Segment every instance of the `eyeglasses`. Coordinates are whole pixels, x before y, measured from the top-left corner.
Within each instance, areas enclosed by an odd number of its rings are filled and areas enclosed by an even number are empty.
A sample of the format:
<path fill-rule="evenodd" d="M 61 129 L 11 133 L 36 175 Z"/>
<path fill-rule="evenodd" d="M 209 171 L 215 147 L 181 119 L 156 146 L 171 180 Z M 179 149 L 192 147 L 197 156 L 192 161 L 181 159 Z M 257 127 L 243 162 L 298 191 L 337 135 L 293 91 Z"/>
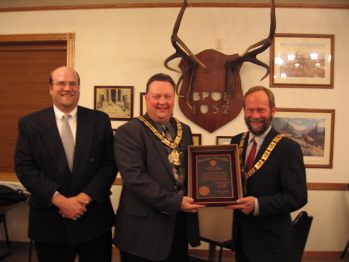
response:
<path fill-rule="evenodd" d="M 77 88 L 79 86 L 78 82 L 70 81 L 72 82 L 58 81 L 60 82 L 52 83 L 52 85 L 56 85 L 60 88 L 65 88 L 67 84 L 70 88 Z"/>

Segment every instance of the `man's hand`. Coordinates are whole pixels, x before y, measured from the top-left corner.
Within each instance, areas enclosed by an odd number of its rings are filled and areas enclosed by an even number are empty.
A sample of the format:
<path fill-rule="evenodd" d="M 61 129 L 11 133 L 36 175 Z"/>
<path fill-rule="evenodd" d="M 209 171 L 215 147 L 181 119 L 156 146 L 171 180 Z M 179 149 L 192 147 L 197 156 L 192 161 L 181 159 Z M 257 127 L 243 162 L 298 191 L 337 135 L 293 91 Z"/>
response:
<path fill-rule="evenodd" d="M 190 212 L 194 213 L 198 212 L 198 208 L 201 208 L 206 207 L 205 205 L 193 204 L 195 199 L 184 196 L 182 200 L 182 204 L 181 205 L 180 210 L 186 212 Z"/>
<path fill-rule="evenodd" d="M 226 206 L 226 208 L 233 209 L 237 209 L 241 210 L 244 214 L 249 214 L 254 211 L 255 205 L 255 197 L 251 196 L 248 197 L 239 199 L 236 201 L 238 204 Z"/>
<path fill-rule="evenodd" d="M 76 197 L 81 204 L 85 206 L 87 206 L 92 200 L 92 198 L 90 196 L 85 193 L 81 192 L 81 193 L 76 196 Z"/>
<path fill-rule="evenodd" d="M 89 202 L 88 201 L 85 197 L 80 194 L 77 196 L 67 198 L 64 196 L 60 194 L 56 194 L 52 199 L 52 204 L 58 207 L 60 211 L 59 211 L 62 216 L 62 217 L 67 218 L 74 220 L 76 220 L 80 218 L 87 211 L 86 206 Z"/>

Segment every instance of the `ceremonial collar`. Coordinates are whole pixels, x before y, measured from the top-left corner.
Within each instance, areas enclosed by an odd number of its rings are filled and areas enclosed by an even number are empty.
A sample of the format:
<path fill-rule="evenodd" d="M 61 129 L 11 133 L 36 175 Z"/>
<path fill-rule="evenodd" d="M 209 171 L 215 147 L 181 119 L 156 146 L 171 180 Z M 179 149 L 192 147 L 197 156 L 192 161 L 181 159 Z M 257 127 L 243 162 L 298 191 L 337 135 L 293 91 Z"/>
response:
<path fill-rule="evenodd" d="M 182 126 L 179 120 L 173 117 L 176 122 L 177 128 L 177 134 L 173 142 L 170 141 L 162 136 L 154 126 L 142 116 L 137 117 L 152 131 L 155 136 L 159 138 L 161 142 L 165 144 L 167 146 L 173 149 L 177 148 L 179 144 L 182 139 L 183 129 L 182 131 Z"/>
<path fill-rule="evenodd" d="M 248 172 L 245 172 L 245 169 L 242 163 L 242 153 L 243 149 L 244 141 L 246 137 L 249 132 L 245 132 L 242 136 L 239 145 L 239 156 L 240 160 L 241 172 L 243 172 L 243 175 L 245 179 L 246 180 L 256 172 L 265 162 L 268 158 L 278 142 L 285 136 L 283 134 L 279 134 L 276 136 L 274 138 L 269 145 L 266 150 L 263 154 L 261 158 Z"/>

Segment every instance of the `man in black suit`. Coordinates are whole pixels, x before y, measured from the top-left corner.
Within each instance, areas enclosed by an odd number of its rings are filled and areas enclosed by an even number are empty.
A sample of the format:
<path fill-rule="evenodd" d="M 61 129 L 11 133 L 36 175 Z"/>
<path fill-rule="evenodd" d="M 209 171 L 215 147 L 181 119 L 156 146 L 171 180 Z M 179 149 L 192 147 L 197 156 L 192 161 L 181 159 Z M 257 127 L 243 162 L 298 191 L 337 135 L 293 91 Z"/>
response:
<path fill-rule="evenodd" d="M 271 125 L 272 119 L 276 111 L 274 96 L 270 90 L 259 85 L 248 90 L 244 97 L 244 104 L 245 122 L 249 130 L 232 138 L 231 144 L 238 144 L 241 149 L 240 161 L 244 185 L 244 197 L 238 200 L 238 204 L 227 207 L 234 209 L 233 228 L 233 248 L 236 252 L 236 262 L 287 262 L 291 246 L 292 230 L 292 224 L 290 213 L 299 209 L 307 203 L 307 193 L 305 169 L 302 152 L 298 143 L 278 133 Z M 250 151 L 253 151 L 253 140 L 256 140 L 256 151 L 251 168 L 246 168 Z"/>
<path fill-rule="evenodd" d="M 112 245 L 111 229 L 115 217 L 110 198 L 110 188 L 116 176 L 117 171 L 113 155 L 113 135 L 108 115 L 99 111 L 91 110 L 77 105 L 80 94 L 80 78 L 76 71 L 64 66 L 56 69 L 50 74 L 49 83 L 49 88 L 53 103 L 52 107 L 24 116 L 19 122 L 19 133 L 14 157 L 16 173 L 20 181 L 31 194 L 29 204 L 30 208 L 29 219 L 29 238 L 35 241 L 39 262 L 73 262 L 78 253 L 80 261 L 91 262 L 97 261 L 110 262 Z M 68 165 L 69 159 L 61 138 L 64 118 L 66 114 L 70 115 L 68 122 L 71 130 L 73 149 L 73 165 Z"/>
<path fill-rule="evenodd" d="M 188 242 L 193 246 L 198 246 L 200 243 L 197 211 L 202 205 L 193 204 L 193 199 L 186 196 L 187 147 L 192 144 L 192 136 L 190 127 L 172 117 L 175 95 L 174 88 L 175 84 L 170 76 L 163 74 L 156 74 L 148 80 L 146 94 L 147 114 L 141 117 L 135 118 L 117 129 L 115 137 L 115 157 L 123 182 L 123 186 L 116 217 L 114 243 L 119 249 L 122 262 L 147 262 L 151 261 L 184 262 L 188 261 Z M 170 134 L 171 139 L 161 132 L 164 126 Z"/>

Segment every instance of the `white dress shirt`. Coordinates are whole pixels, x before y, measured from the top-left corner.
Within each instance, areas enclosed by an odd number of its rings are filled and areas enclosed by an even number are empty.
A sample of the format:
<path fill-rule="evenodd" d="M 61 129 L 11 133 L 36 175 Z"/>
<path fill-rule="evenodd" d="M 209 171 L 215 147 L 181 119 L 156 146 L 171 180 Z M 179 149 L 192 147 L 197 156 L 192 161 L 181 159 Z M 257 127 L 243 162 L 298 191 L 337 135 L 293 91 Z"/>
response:
<path fill-rule="evenodd" d="M 77 118 L 77 107 L 69 113 L 71 116 L 68 120 L 68 122 L 71 128 L 74 140 L 74 144 L 76 141 L 76 136 Z M 54 105 L 54 110 L 55 114 L 57 127 L 60 135 L 61 135 L 61 132 L 63 123 L 62 119 L 65 114 L 61 111 L 55 106 Z"/>

